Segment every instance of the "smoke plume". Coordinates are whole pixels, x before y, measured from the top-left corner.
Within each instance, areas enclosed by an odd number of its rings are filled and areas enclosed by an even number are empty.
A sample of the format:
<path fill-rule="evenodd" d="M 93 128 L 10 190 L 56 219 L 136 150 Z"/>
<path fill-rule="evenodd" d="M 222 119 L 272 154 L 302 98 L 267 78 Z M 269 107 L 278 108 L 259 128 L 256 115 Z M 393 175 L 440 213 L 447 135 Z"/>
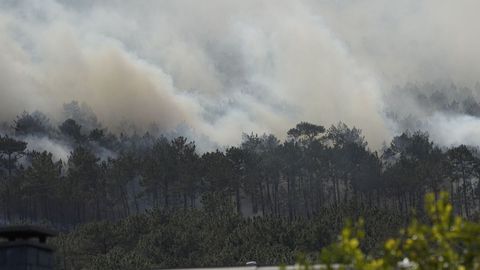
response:
<path fill-rule="evenodd" d="M 377 0 L 355 1 L 218 0 L 198 1 L 189 0 L 139 1 L 8 0 L 0 2 L 0 120 L 10 120 L 23 111 L 42 111 L 55 121 L 63 121 L 64 105 L 73 100 L 88 104 L 98 117 L 98 121 L 115 131 L 122 128 L 126 120 L 146 129 L 154 122 L 162 132 L 171 132 L 183 125 L 221 145 L 239 143 L 242 132 L 273 133 L 281 137 L 300 120 L 328 125 L 339 121 L 360 128 L 374 148 L 389 139 L 402 125 L 388 114 L 393 110 L 398 116 L 408 112 L 416 119 L 422 120 L 425 114 L 418 102 L 411 102 L 401 85 L 411 82 L 447 81 L 470 87 L 475 86 L 480 69 L 480 38 L 476 30 L 479 1 L 415 0 L 388 2 Z M 478 144 L 478 131 L 470 127 L 478 122 L 477 116 L 440 111 L 427 114 L 430 120 L 420 125 L 445 144 L 467 141 Z M 447 140 L 452 126 L 456 127 L 455 139 Z"/>

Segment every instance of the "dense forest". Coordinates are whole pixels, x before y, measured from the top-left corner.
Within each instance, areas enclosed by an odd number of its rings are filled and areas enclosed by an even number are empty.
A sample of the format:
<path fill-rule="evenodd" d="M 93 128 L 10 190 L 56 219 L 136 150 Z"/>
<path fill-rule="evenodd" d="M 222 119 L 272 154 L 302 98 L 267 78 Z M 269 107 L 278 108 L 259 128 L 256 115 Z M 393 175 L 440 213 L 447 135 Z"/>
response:
<path fill-rule="evenodd" d="M 24 248 L 25 254 L 1 250 L 2 246 L 22 244 L 26 240 L 53 246 L 55 270 L 184 270 L 188 268 L 220 267 L 257 270 L 254 266 L 296 265 L 294 270 L 332 269 L 376 270 L 417 269 L 480 269 L 480 35 L 478 31 L 480 0 L 454 1 L 421 0 L 393 1 L 365 0 L 360 1 L 192 0 L 46 0 L 0 0 L 0 233 L 25 224 L 53 230 L 55 237 L 12 236 L 0 237 L 0 265 L 22 257 L 46 267 L 51 261 L 43 249 L 36 255 Z"/>
<path fill-rule="evenodd" d="M 445 147 L 435 144 L 425 132 L 407 131 L 396 136 L 379 151 L 372 151 L 360 130 L 340 122 L 329 127 L 303 122 L 288 130 L 286 139 L 281 141 L 273 135 L 244 134 L 242 144 L 202 153 L 197 151 L 195 142 L 181 136 L 170 138 L 150 133 L 114 134 L 100 124 L 94 115 L 75 102 L 64 105 L 68 118 L 58 125 L 53 125 L 47 117 L 39 112 L 21 114 L 13 122 L 4 124 L 0 138 L 0 217 L 3 224 L 20 223 L 45 224 L 63 232 L 56 240 L 59 267 L 63 269 L 77 269 L 84 266 L 90 269 L 141 269 L 141 265 L 158 265 L 162 267 L 240 265 L 249 260 L 256 260 L 262 264 L 292 263 L 299 252 L 314 257 L 320 249 L 334 241 L 346 219 L 366 218 L 366 240 L 362 245 L 365 250 L 375 252 L 382 240 L 410 222 L 413 213 L 419 217 L 424 216 L 423 197 L 428 192 L 438 195 L 442 191 L 448 191 L 456 214 L 471 220 L 477 219 L 480 207 L 480 158 L 475 147 L 463 145 Z M 51 149 L 71 149 L 68 156 L 29 148 L 29 144 L 51 145 Z"/>

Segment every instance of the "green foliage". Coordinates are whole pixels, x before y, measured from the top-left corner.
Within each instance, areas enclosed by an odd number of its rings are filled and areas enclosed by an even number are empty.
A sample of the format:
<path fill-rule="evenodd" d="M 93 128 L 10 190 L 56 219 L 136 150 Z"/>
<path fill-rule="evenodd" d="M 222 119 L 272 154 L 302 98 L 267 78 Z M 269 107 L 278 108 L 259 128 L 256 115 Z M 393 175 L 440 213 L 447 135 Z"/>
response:
<path fill-rule="evenodd" d="M 15 135 L 19 136 L 32 135 L 44 135 L 49 133 L 52 129 L 49 124 L 49 119 L 42 113 L 37 111 L 33 113 L 24 112 L 19 116 L 17 118 L 14 122 L 12 127 L 15 131 Z"/>
<path fill-rule="evenodd" d="M 425 193 L 432 192 L 438 196 L 441 190 L 448 190 L 452 199 L 450 212 L 472 220 L 479 217 L 480 201 L 480 159 L 475 149 L 464 145 L 444 149 L 435 145 L 425 132 L 406 132 L 396 137 L 380 152 L 370 150 L 360 129 L 339 123 L 326 129 L 320 125 L 302 122 L 288 132 L 288 138 L 283 142 L 270 134 L 244 134 L 241 145 L 199 154 L 195 143 L 184 137 L 168 138 L 147 133 L 142 136 L 136 133 L 113 135 L 99 123 L 91 110 L 75 102 L 65 107 L 69 113 L 62 125 L 50 126 L 45 116 L 25 113 L 14 122 L 12 134 L 16 137 L 0 136 L 0 217 L 7 222 L 17 221 L 50 224 L 68 232 L 57 239 L 56 244 L 63 259 L 60 264 L 67 269 L 93 268 L 92 261 L 106 269 L 118 268 L 127 269 L 134 264 L 168 267 L 243 265 L 246 261 L 255 260 L 261 264 L 293 263 L 298 253 L 305 253 L 305 262 L 318 259 L 317 251 L 332 243 L 347 219 L 357 220 L 362 215 L 365 231 L 358 225 L 352 225 L 343 230 L 341 243 L 324 254 L 327 262 L 344 262 L 369 269 L 399 260 L 406 256 L 420 264 L 430 256 L 416 244 L 408 250 L 407 237 L 417 244 L 420 233 L 426 237 L 424 245 L 441 241 L 431 237 L 430 226 L 439 222 L 421 202 Z M 462 253 L 462 248 L 471 241 L 459 234 L 457 242 L 439 246 L 443 261 L 453 262 L 474 255 Z M 401 253 L 387 253 L 382 243 L 411 221 L 411 212 L 416 212 L 418 218 L 400 238 L 387 242 Z M 36 139 L 51 143 L 55 153 L 27 151 L 27 144 L 20 140 L 27 139 L 35 144 Z M 468 222 L 461 220 L 462 231 L 476 231 Z M 73 149 L 68 157 L 60 161 L 56 155 L 66 150 Z M 476 265 L 466 259 L 457 265 Z"/>
<path fill-rule="evenodd" d="M 248 261 L 255 260 L 262 265 L 292 264 L 298 254 L 303 254 L 311 260 L 317 259 L 317 251 L 334 241 L 333 236 L 340 232 L 345 216 L 352 216 L 356 213 L 367 217 L 365 223 L 371 229 L 365 232 L 364 242 L 366 251 L 375 248 L 373 244 L 385 239 L 400 227 L 400 218 L 390 213 L 369 208 L 347 207 L 340 207 L 334 210 L 324 209 L 313 219 L 299 218 L 292 220 L 281 217 L 264 217 L 244 218 L 234 211 L 235 206 L 231 200 L 220 193 L 209 193 L 202 200 L 203 208 L 182 210 L 160 209 L 151 210 L 144 214 L 130 216 L 115 222 L 94 222 L 83 225 L 67 234 L 62 234 L 52 242 L 57 247 L 58 263 L 60 269 L 77 269 L 93 267 L 92 261 L 108 269 L 117 267 L 128 269 L 130 261 L 137 262 L 141 265 L 154 265 L 160 268 L 230 266 L 243 265 Z M 126 261 L 118 261 L 114 258 L 131 258 Z M 377 220 L 385 220 L 385 223 L 378 224 Z"/>
<path fill-rule="evenodd" d="M 24 153 L 28 144 L 22 141 L 16 140 L 7 136 L 0 136 L 0 166 L 8 171 L 10 177 L 13 169 L 17 166 L 15 164 Z"/>
<path fill-rule="evenodd" d="M 86 264 L 86 269 L 97 270 L 115 270 L 119 269 L 128 270 L 146 270 L 151 269 L 151 265 L 149 264 L 147 259 L 133 252 L 127 252 L 121 248 L 115 247 L 106 254 L 104 254 L 94 257 L 91 261 Z"/>
<path fill-rule="evenodd" d="M 480 263 L 480 224 L 464 220 L 462 217 L 453 215 L 453 208 L 448 199 L 447 193 L 441 193 L 437 200 L 433 193 L 426 195 L 425 210 L 428 216 L 428 221 L 424 223 L 414 219 L 406 229 L 401 231 L 400 237 L 390 239 L 385 242 L 383 256 L 376 258 L 366 255 L 360 248 L 360 243 L 365 235 L 363 228 L 363 219 L 354 225 L 349 224 L 343 229 L 338 242 L 322 250 L 320 258 L 322 263 L 332 266 L 337 263 L 348 266 L 353 266 L 354 269 L 395 269 L 402 262 L 411 261 L 407 269 L 480 269 Z"/>
<path fill-rule="evenodd" d="M 297 124 L 295 128 L 290 129 L 287 133 L 287 134 L 295 140 L 298 140 L 310 143 L 311 142 L 320 134 L 324 133 L 326 129 L 322 126 L 313 124 L 306 122 L 301 122 Z"/>
<path fill-rule="evenodd" d="M 82 135 L 81 128 L 81 127 L 75 120 L 71 119 L 66 119 L 59 127 L 60 132 L 65 136 L 73 140 L 78 143 L 85 139 L 86 138 Z"/>

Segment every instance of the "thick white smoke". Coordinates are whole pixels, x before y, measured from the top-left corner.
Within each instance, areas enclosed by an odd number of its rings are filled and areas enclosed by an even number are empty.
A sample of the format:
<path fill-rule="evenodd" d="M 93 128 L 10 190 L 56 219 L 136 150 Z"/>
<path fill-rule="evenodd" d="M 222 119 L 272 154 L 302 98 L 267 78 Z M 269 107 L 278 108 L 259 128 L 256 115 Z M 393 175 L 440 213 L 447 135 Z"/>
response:
<path fill-rule="evenodd" d="M 174 130 L 178 125 L 188 125 L 197 133 L 205 135 L 220 144 L 238 143 L 242 132 L 271 132 L 279 136 L 299 121 L 309 121 L 326 125 L 339 121 L 361 128 L 374 148 L 391 136 L 388 122 L 384 121 L 383 112 L 390 105 L 383 96 L 395 84 L 402 84 L 410 80 L 434 80 L 446 77 L 460 83 L 473 83 L 480 70 L 480 39 L 476 33 L 476 11 L 480 5 L 475 1 L 398 1 L 394 3 L 377 0 L 358 1 L 214 0 L 203 1 L 185 0 L 96 1 L 23 0 L 0 2 L 0 114 L 2 119 L 9 120 L 23 110 L 41 110 L 55 118 L 62 109 L 62 104 L 74 100 L 87 103 L 98 115 L 99 121 L 114 129 L 126 120 L 145 128 L 155 121 L 162 131 Z"/>
<path fill-rule="evenodd" d="M 464 115 L 448 115 L 437 113 L 426 119 L 427 124 L 429 128 L 432 139 L 446 146 L 458 145 L 460 144 L 473 145 L 477 146 L 480 145 L 480 118 Z"/>
<path fill-rule="evenodd" d="M 40 151 L 38 152 L 46 151 L 52 154 L 55 160 L 62 160 L 63 162 L 67 162 L 71 152 L 73 151 L 72 147 L 67 144 L 63 142 L 50 139 L 46 137 L 41 137 L 29 136 L 27 137 L 22 137 L 21 140 L 27 143 L 27 151 Z"/>

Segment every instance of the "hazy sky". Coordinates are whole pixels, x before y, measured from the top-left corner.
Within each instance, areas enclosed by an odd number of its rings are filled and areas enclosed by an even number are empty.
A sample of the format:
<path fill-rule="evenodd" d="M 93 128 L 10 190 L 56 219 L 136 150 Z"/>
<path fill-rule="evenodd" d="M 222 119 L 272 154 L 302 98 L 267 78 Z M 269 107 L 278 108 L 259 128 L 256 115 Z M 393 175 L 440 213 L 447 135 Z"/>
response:
<path fill-rule="evenodd" d="M 318 0 L 203 0 L 143 0 L 133 1 L 105 0 L 101 1 L 3 0 L 0 4 L 0 115 L 2 120 L 10 120 L 24 110 L 42 110 L 55 120 L 65 103 L 75 100 L 89 104 L 102 122 L 114 129 L 126 119 L 144 127 L 155 121 L 165 131 L 186 124 L 220 144 L 237 144 L 243 132 L 271 132 L 281 137 L 300 120 L 327 125 L 340 121 L 361 128 L 372 146 L 377 147 L 395 133 L 395 124 L 384 117 L 384 111 L 393 105 L 414 112 L 416 104 L 407 102 L 398 104 L 386 98 L 395 86 L 411 82 L 452 81 L 460 85 L 472 87 L 478 80 L 480 72 L 480 37 L 478 33 L 480 1 L 414 0 L 395 1 L 365 0 L 322 1 Z M 447 144 L 467 139 L 477 143 L 480 123 L 475 117 L 431 115 L 429 130 L 435 139 Z M 454 134 L 448 132 L 453 124 L 458 131 Z"/>

